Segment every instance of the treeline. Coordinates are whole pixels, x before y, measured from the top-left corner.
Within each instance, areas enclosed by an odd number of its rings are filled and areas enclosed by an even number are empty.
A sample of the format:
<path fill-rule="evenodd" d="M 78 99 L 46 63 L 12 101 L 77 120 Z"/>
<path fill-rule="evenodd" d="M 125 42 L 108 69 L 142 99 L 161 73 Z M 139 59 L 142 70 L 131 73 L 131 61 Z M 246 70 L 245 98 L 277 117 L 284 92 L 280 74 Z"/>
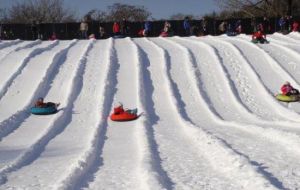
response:
<path fill-rule="evenodd" d="M 24 0 L 22 1 L 16 1 L 9 9 L 0 8 L 0 23 L 23 24 L 30 24 L 34 22 L 41 23 L 64 23 L 79 22 L 83 20 L 89 21 L 108 22 L 121 21 L 124 17 L 127 21 L 134 22 L 149 20 L 155 21 L 152 17 L 152 13 L 147 10 L 144 6 L 136 6 L 118 3 L 108 6 L 104 11 L 96 8 L 86 13 L 83 17 L 79 17 L 77 12 L 64 5 L 64 0 Z M 203 18 L 208 19 L 237 19 L 246 18 L 267 17 L 271 18 L 285 16 L 300 16 L 300 0 L 214 0 L 215 2 L 220 8 L 220 12 L 214 12 L 204 15 L 185 14 L 179 13 L 172 15 L 168 18 L 164 18 L 167 20 L 182 20 L 187 16 L 191 19 L 199 19 Z"/>
<path fill-rule="evenodd" d="M 20 24 L 44 23 L 67 23 L 76 22 L 84 20 L 89 21 L 109 22 L 122 20 L 122 18 L 126 18 L 129 21 L 133 22 L 146 20 L 150 18 L 151 14 L 145 7 L 141 6 L 136 6 L 117 3 L 107 7 L 106 11 L 95 9 L 88 11 L 83 18 L 78 17 L 76 11 L 70 9 L 64 6 L 64 0 L 24 0 L 24 1 L 13 4 L 10 8 L 6 9 L 0 8 L 0 19 L 1 23 Z"/>
<path fill-rule="evenodd" d="M 221 12 L 208 14 L 207 16 L 212 17 L 225 18 L 223 19 L 234 18 L 242 18 L 265 17 L 269 17 L 294 16 L 300 16 L 300 0 L 214 0 L 222 10 Z"/>

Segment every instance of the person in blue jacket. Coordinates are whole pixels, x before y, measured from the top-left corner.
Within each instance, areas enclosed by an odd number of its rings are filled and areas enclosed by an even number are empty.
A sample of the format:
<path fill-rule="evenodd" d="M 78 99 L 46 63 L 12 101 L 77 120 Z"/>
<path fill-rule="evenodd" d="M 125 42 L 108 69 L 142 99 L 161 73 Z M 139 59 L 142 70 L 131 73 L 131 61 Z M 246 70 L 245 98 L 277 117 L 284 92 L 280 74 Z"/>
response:
<path fill-rule="evenodd" d="M 146 21 L 144 25 L 144 36 L 148 36 L 151 35 L 152 26 L 150 21 Z"/>
<path fill-rule="evenodd" d="M 189 17 L 185 17 L 184 19 L 183 26 L 185 31 L 185 35 L 188 36 L 190 36 L 191 26 L 190 25 L 190 21 Z"/>
<path fill-rule="evenodd" d="M 280 31 L 283 32 L 286 30 L 286 21 L 285 17 L 282 16 L 279 20 L 278 23 L 280 27 Z"/>

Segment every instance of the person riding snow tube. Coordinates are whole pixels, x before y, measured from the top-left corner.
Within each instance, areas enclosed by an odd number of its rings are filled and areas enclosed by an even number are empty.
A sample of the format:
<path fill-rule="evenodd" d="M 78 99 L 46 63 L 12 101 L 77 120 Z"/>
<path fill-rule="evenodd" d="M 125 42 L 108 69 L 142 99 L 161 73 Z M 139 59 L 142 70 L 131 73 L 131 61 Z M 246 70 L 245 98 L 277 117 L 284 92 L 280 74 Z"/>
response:
<path fill-rule="evenodd" d="M 253 34 L 252 37 L 252 42 L 254 43 L 258 43 L 258 42 L 262 44 L 265 43 L 269 43 L 266 38 L 266 35 L 260 30 L 259 30 Z"/>
<path fill-rule="evenodd" d="M 124 111 L 123 106 L 121 103 L 121 105 L 114 108 L 114 112 L 110 115 L 110 119 L 113 121 L 131 121 L 136 119 L 140 116 L 137 115 L 137 108 L 135 109 L 131 109 L 125 110 Z"/>
<path fill-rule="evenodd" d="M 57 109 L 60 104 L 59 103 L 55 103 L 51 102 L 44 103 L 44 99 L 43 98 L 39 98 L 35 104 L 35 106 L 31 108 L 31 113 L 37 115 L 47 115 L 56 113 L 58 111 Z"/>
<path fill-rule="evenodd" d="M 288 102 L 292 102 L 299 101 L 300 100 L 300 96 L 299 91 L 292 86 L 287 80 L 282 86 L 281 89 L 281 94 L 277 94 L 276 96 L 276 100 L 277 99 L 281 101 Z"/>

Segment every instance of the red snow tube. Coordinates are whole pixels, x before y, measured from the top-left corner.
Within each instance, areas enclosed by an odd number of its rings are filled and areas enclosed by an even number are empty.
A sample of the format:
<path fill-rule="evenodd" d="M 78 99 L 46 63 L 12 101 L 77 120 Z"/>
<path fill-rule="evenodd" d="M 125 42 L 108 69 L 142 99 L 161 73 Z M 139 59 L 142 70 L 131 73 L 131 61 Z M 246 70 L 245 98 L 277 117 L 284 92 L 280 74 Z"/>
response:
<path fill-rule="evenodd" d="M 123 112 L 119 114 L 114 114 L 114 113 L 110 115 L 110 119 L 114 121 L 129 121 L 134 120 L 138 118 L 138 115 L 136 114 L 132 114 L 125 111 L 126 112 Z"/>

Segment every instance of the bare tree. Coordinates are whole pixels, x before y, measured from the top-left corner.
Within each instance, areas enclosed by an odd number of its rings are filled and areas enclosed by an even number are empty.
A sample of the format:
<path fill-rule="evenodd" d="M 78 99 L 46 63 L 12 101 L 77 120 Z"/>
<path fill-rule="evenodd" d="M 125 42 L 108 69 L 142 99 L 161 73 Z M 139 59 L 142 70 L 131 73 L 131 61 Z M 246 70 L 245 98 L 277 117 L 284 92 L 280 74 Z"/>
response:
<path fill-rule="evenodd" d="M 290 0 L 238 0 L 215 0 L 220 7 L 224 10 L 226 10 L 232 12 L 241 12 L 248 16 L 252 17 L 255 16 L 276 16 L 289 14 L 290 15 L 293 11 L 294 10 L 298 10 L 300 5 L 300 1 Z"/>
<path fill-rule="evenodd" d="M 92 21 L 105 22 L 107 19 L 107 13 L 104 11 L 94 9 L 90 11 L 84 16 L 87 18 L 87 21 Z"/>
<path fill-rule="evenodd" d="M 124 18 L 129 21 L 143 21 L 148 19 L 151 15 L 151 14 L 145 7 L 141 6 L 125 5 L 127 4 L 125 4 L 116 3 L 111 6 L 108 7 L 107 17 L 108 21 L 120 21 Z"/>
<path fill-rule="evenodd" d="M 9 13 L 9 18 L 11 22 L 16 23 L 31 23 L 35 21 L 42 23 L 58 23 L 63 22 L 74 21 L 76 20 L 75 13 L 71 11 L 68 9 L 64 8 L 63 4 L 63 0 L 23 0 L 22 2 L 18 2 L 16 3 L 10 8 Z"/>
<path fill-rule="evenodd" d="M 8 18 L 6 9 L 1 9 L 0 7 L 0 23 L 2 23 L 7 22 Z"/>

